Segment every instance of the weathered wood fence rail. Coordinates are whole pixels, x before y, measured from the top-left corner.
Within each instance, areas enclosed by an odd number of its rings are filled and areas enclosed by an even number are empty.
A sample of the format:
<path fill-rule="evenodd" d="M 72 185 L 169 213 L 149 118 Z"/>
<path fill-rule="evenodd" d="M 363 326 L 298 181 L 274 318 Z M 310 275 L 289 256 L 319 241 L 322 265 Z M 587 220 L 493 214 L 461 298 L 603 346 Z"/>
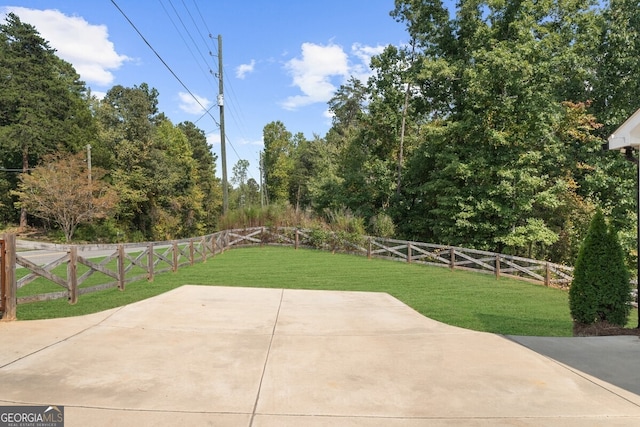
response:
<path fill-rule="evenodd" d="M 17 240 L 14 234 L 4 234 L 0 240 L 1 268 L 0 272 L 1 286 L 0 313 L 3 320 L 15 320 L 17 304 L 66 298 L 74 305 L 80 295 L 115 287 L 124 291 L 128 283 L 145 279 L 151 281 L 156 274 L 172 271 L 207 259 L 231 248 L 252 245 L 283 245 L 327 250 L 385 259 L 493 274 L 497 277 L 506 276 L 555 287 L 568 288 L 572 279 L 572 267 L 502 254 L 457 247 L 366 236 L 357 236 L 318 230 L 257 227 L 255 228 L 227 230 L 196 238 L 171 241 L 107 245 L 61 245 Z M 19 290 L 38 280 L 53 283 L 58 290 L 41 293 L 19 295 Z M 44 250 L 54 254 L 44 263 L 31 262 L 22 251 Z M 89 282 L 91 276 L 101 276 L 96 285 Z"/>

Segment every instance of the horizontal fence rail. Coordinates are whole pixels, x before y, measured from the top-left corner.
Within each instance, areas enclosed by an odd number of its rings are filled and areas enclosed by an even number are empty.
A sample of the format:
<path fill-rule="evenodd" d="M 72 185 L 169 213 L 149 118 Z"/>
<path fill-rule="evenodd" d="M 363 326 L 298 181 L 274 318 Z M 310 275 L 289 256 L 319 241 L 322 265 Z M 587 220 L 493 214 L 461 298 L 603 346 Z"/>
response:
<path fill-rule="evenodd" d="M 227 230 L 200 237 L 170 241 L 103 245 L 65 245 L 17 240 L 14 234 L 4 234 L 0 240 L 1 267 L 0 274 L 2 295 L 0 310 L 1 320 L 15 320 L 17 304 L 65 298 L 74 305 L 80 295 L 116 287 L 124 292 L 128 283 L 145 279 L 151 282 L 156 274 L 175 272 L 180 268 L 202 262 L 229 249 L 257 245 L 279 245 L 319 249 L 397 261 L 443 267 L 508 277 L 565 289 L 569 288 L 574 268 L 548 262 L 489 252 L 458 247 L 318 230 L 292 228 L 257 227 L 253 228 Z M 24 251 L 46 251 L 49 255 L 45 262 L 33 262 Z M 21 288 L 38 281 L 44 290 L 22 295 Z"/>

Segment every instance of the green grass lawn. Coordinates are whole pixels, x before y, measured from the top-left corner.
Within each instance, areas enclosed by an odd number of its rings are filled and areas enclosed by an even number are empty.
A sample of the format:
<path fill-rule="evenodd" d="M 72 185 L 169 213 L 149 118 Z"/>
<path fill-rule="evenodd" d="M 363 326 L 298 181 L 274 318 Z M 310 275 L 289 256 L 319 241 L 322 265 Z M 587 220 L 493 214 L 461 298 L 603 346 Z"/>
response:
<path fill-rule="evenodd" d="M 311 250 L 297 250 L 287 247 L 252 247 L 231 250 L 201 263 L 182 268 L 176 273 L 165 273 L 156 276 L 153 282 L 141 281 L 128 284 L 125 291 L 112 289 L 80 296 L 77 305 L 69 305 L 66 300 L 60 300 L 18 305 L 18 318 L 22 320 L 82 315 L 120 306 L 154 296 L 184 284 L 331 290 L 387 292 L 426 316 L 453 325 L 476 330 L 505 334 L 551 336 L 571 336 L 572 323 L 569 313 L 567 292 L 521 281 L 504 278 L 497 280 L 494 276 L 405 263 Z"/>

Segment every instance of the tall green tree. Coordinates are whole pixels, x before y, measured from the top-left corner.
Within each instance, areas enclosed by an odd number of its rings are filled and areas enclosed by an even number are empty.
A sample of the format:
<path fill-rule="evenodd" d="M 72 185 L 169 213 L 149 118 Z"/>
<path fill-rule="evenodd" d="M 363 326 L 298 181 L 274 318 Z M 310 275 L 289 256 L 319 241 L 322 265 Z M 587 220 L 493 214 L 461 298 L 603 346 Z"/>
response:
<path fill-rule="evenodd" d="M 588 124 L 591 134 L 598 128 L 589 121 L 585 109 L 567 107 L 566 102 L 586 102 L 589 92 L 587 85 L 593 69 L 592 52 L 598 32 L 598 21 L 593 2 L 560 0 L 507 2 L 468 0 L 459 3 L 455 19 L 447 20 L 436 2 L 396 1 L 396 16 L 408 26 L 411 36 L 425 42 L 417 78 L 421 101 L 414 106 L 421 118 L 415 131 L 423 140 L 409 163 L 406 188 L 396 207 L 396 222 L 404 232 L 448 243 L 472 245 L 479 248 L 538 256 L 548 253 L 549 247 L 559 241 L 561 230 L 556 219 L 558 214 L 570 215 L 565 208 L 570 200 L 565 194 L 580 188 L 584 177 L 579 165 L 594 163 L 589 160 L 598 144 L 596 139 L 577 137 L 579 127 Z M 571 131 L 561 132 L 570 121 L 575 127 Z M 572 119 L 578 110 L 583 120 Z M 440 94 L 429 95 L 435 86 Z"/>
<path fill-rule="evenodd" d="M 198 235 L 215 228 L 220 200 L 219 182 L 215 179 L 215 158 L 203 132 L 188 122 L 176 126 L 157 109 L 158 91 L 144 83 L 130 88 L 114 86 L 96 108 L 96 116 L 99 122 L 100 140 L 95 149 L 97 161 L 109 168 L 112 181 L 120 190 L 120 201 L 117 214 L 119 222 L 129 230 L 133 239 L 165 239 Z"/>
<path fill-rule="evenodd" d="M 294 164 L 292 155 L 295 147 L 292 134 L 288 131 L 283 123 L 279 121 L 275 121 L 268 124 L 264 127 L 263 132 L 264 149 L 263 156 L 263 164 L 268 200 L 271 203 L 283 203 L 288 201 L 289 197 L 289 187 Z"/>
<path fill-rule="evenodd" d="M 158 92 L 144 83 L 139 86 L 128 88 L 118 85 L 109 90 L 99 105 L 96 115 L 99 123 L 100 137 L 95 150 L 97 164 L 110 170 L 113 182 L 120 190 L 120 202 L 118 208 L 118 219 L 132 230 L 139 230 L 143 237 L 150 237 L 152 233 L 151 209 L 153 205 L 150 191 L 155 187 L 153 182 L 154 176 L 151 170 L 154 124 L 157 114 Z"/>
<path fill-rule="evenodd" d="M 604 125 L 601 134 L 605 138 L 610 134 L 640 107 L 640 100 L 636 94 L 640 92 L 640 18 L 638 1 L 632 0 L 609 0 L 608 5 L 603 11 L 599 43 L 594 55 L 596 72 L 589 82 L 593 87 L 593 111 Z"/>
<path fill-rule="evenodd" d="M 235 186 L 232 190 L 231 196 L 232 202 L 231 204 L 232 208 L 243 208 L 248 206 L 248 191 L 249 189 L 247 185 L 248 169 L 250 165 L 249 161 L 245 159 L 241 159 L 232 167 L 232 174 L 231 183 Z"/>
<path fill-rule="evenodd" d="M 211 144 L 208 143 L 204 131 L 196 127 L 195 123 L 189 122 L 178 123 L 178 128 L 184 133 L 190 146 L 193 159 L 196 161 L 198 186 L 203 194 L 202 202 L 204 213 L 203 221 L 206 232 L 214 232 L 217 226 L 217 221 L 222 211 L 222 191 L 221 180 L 216 177 L 216 167 L 217 155 L 213 153 Z"/>
<path fill-rule="evenodd" d="M 95 136 L 91 115 L 85 93 L 85 86 L 71 65 L 57 57 L 54 50 L 40 35 L 34 27 L 21 21 L 15 13 L 9 13 L 4 24 L 0 24 L 0 73 L 3 77 L 0 81 L 0 139 L 3 143 L 0 149 L 0 161 L 2 166 L 9 169 L 20 169 L 26 173 L 43 155 L 59 150 L 77 152 L 84 145 L 91 142 Z M 27 218 L 27 210 L 23 207 L 20 214 L 20 227 L 26 226 Z M 17 182 L 10 180 L 9 185 L 14 186 Z"/>
<path fill-rule="evenodd" d="M 193 157 L 190 145 L 185 134 L 168 119 L 162 119 L 156 124 L 147 172 L 152 178 L 150 187 L 145 189 L 150 207 L 149 213 L 151 222 L 152 232 L 151 237 L 156 240 L 161 240 L 179 237 L 197 236 L 204 234 L 205 228 L 203 220 L 204 214 L 204 208 L 203 203 L 204 195 L 199 186 L 199 173 L 196 161 Z"/>
<path fill-rule="evenodd" d="M 401 84 L 393 81 L 387 82 L 380 71 L 378 85 L 373 84 L 365 86 L 356 79 L 351 79 L 339 89 L 329 103 L 330 110 L 333 114 L 333 126 L 326 136 L 324 146 L 315 144 L 325 155 L 323 160 L 331 165 L 318 170 L 323 176 L 322 180 L 315 179 L 310 188 L 316 199 L 314 203 L 318 208 L 334 210 L 346 208 L 359 215 L 369 218 L 378 210 L 387 207 L 396 187 L 396 162 L 398 158 L 398 140 L 403 94 L 397 89 Z M 393 56 L 398 52 L 391 48 L 387 50 L 389 56 Z M 392 61 L 384 59 L 385 65 Z"/>
<path fill-rule="evenodd" d="M 321 213 L 327 210 L 336 210 L 344 204 L 340 195 L 344 189 L 343 180 L 339 173 L 339 160 L 341 139 L 336 131 L 335 133 L 332 128 L 325 138 L 321 138 L 317 135 L 311 140 L 307 142 L 299 156 L 308 169 L 308 178 L 306 185 L 309 206 L 317 213 Z"/>

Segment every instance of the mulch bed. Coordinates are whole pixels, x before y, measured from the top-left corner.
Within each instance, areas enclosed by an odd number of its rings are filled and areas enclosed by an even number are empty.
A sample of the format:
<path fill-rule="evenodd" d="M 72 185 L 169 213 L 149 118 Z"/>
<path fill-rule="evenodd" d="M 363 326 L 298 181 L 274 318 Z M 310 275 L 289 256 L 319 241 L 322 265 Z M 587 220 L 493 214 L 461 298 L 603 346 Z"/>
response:
<path fill-rule="evenodd" d="M 573 335 L 577 337 L 602 336 L 618 336 L 623 335 L 640 336 L 640 329 L 636 328 L 626 328 L 611 324 L 605 321 L 601 321 L 589 325 L 574 323 L 573 331 Z"/>

